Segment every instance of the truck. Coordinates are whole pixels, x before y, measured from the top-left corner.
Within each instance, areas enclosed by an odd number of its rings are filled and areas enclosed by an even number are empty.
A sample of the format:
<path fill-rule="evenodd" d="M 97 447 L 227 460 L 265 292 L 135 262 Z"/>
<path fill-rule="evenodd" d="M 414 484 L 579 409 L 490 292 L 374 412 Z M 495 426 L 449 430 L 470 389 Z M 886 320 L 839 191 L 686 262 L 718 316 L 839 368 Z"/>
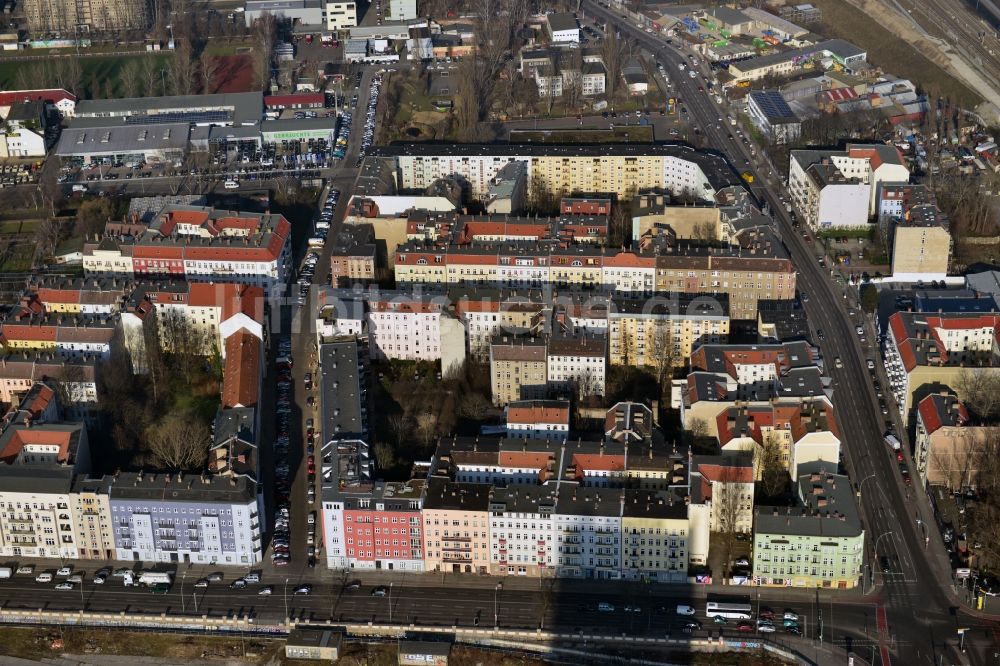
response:
<path fill-rule="evenodd" d="M 886 444 L 890 446 L 894 451 L 899 451 L 901 447 L 901 443 L 895 435 L 891 434 L 886 434 L 884 438 Z"/>
<path fill-rule="evenodd" d="M 123 580 L 125 587 L 142 585 L 148 587 L 160 585 L 166 585 L 168 586 L 172 584 L 172 574 L 165 572 L 158 572 L 144 571 L 139 574 L 137 579 L 132 571 L 124 573 Z"/>
<path fill-rule="evenodd" d="M 12 577 L 13 573 L 12 568 L 8 567 L 0 567 L 0 579 L 8 579 Z"/>

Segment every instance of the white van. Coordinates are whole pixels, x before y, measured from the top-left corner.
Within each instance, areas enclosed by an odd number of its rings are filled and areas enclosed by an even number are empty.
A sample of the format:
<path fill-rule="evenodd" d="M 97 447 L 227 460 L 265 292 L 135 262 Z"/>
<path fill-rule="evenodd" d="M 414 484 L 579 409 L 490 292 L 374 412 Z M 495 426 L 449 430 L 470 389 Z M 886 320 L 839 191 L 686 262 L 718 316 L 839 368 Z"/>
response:
<path fill-rule="evenodd" d="M 239 182 L 234 180 L 227 180 L 224 184 L 224 189 L 239 189 Z"/>
<path fill-rule="evenodd" d="M 615 608 L 612 604 L 605 602 L 600 602 L 597 607 L 597 610 L 601 612 L 614 612 Z"/>
<path fill-rule="evenodd" d="M 47 573 L 42 573 L 35 577 L 35 582 L 46 583 L 50 583 L 53 579 L 53 574 L 45 572 Z"/>
<path fill-rule="evenodd" d="M 677 605 L 676 610 L 676 614 L 684 616 L 693 616 L 696 612 L 693 606 L 686 605 Z"/>
<path fill-rule="evenodd" d="M 74 184 L 72 187 L 72 191 L 75 193 L 79 192 L 80 193 L 84 193 L 88 191 L 88 186 L 83 184 Z"/>

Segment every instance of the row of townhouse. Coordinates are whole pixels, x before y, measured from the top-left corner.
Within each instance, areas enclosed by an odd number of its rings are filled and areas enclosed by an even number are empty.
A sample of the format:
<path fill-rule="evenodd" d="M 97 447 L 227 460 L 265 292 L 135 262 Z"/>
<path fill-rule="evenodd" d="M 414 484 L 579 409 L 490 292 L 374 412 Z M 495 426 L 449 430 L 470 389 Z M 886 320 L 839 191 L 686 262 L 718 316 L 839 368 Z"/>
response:
<path fill-rule="evenodd" d="M 181 562 L 245 565 L 259 562 L 262 554 L 260 504 L 254 480 L 239 476 L 160 474 L 129 472 L 105 476 L 90 476 L 92 463 L 86 427 L 82 423 L 63 421 L 57 392 L 47 384 L 39 382 L 5 418 L 0 436 L 0 555 L 10 557 Z"/>
<path fill-rule="evenodd" d="M 763 300 L 790 300 L 794 298 L 796 281 L 794 266 L 780 244 L 763 230 L 750 247 L 732 246 L 727 248 L 689 247 L 680 252 L 628 251 L 597 247 L 590 244 L 554 245 L 550 243 L 481 243 L 433 245 L 412 241 L 398 247 L 393 261 L 397 284 L 446 286 L 462 284 L 514 289 L 587 289 L 638 296 L 678 293 L 728 296 L 731 317 L 740 320 L 756 319 L 758 301 Z"/>
<path fill-rule="evenodd" d="M 660 144 L 610 144 L 599 146 L 573 145 L 431 144 L 406 144 L 377 148 L 372 156 L 390 159 L 395 168 L 397 185 L 402 190 L 424 190 L 441 178 L 459 178 L 467 183 L 471 197 L 484 197 L 489 194 L 490 185 L 501 169 L 510 162 L 525 162 L 529 195 L 532 188 L 543 187 L 549 192 L 571 194 L 576 192 L 615 194 L 621 198 L 630 192 L 664 189 L 676 194 L 684 193 L 700 200 L 712 200 L 718 190 L 740 183 L 723 158 L 687 146 Z"/>
<path fill-rule="evenodd" d="M 693 535 L 686 502 L 689 460 L 686 453 L 666 446 L 657 432 L 654 439 L 650 409 L 623 403 L 608 413 L 612 425 L 604 440 L 575 442 L 490 437 L 456 438 L 441 442 L 427 475 L 402 483 L 375 481 L 363 440 L 331 440 L 324 447 L 323 520 L 328 566 L 334 568 L 453 571 L 485 574 L 640 579 L 666 581 L 685 581 L 692 543 L 705 552 L 696 558 L 703 561 L 707 553 L 709 525 L 699 525 Z M 558 407 L 551 404 L 536 404 L 539 413 Z"/>
<path fill-rule="evenodd" d="M 166 205 L 148 224 L 140 223 L 137 215 L 126 224 L 109 224 L 107 234 L 97 242 L 84 243 L 83 268 L 87 277 L 115 277 L 128 280 L 172 279 L 194 281 L 236 282 L 271 289 L 285 283 L 291 262 L 290 223 L 281 215 L 218 210 L 200 206 Z M 127 233 L 109 233 L 127 226 Z"/>

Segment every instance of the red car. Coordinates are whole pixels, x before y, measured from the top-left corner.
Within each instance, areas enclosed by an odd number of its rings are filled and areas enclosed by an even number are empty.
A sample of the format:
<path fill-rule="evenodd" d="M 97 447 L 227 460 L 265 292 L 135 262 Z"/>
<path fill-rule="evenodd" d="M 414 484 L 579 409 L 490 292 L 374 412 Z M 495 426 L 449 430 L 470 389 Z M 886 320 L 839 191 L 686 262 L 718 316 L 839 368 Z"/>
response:
<path fill-rule="evenodd" d="M 904 461 L 904 456 L 901 451 L 897 451 L 896 454 L 897 461 L 901 461 L 900 462 Z"/>
<path fill-rule="evenodd" d="M 310 454 L 307 458 L 307 463 L 310 467 L 314 466 L 314 456 Z"/>
<path fill-rule="evenodd" d="M 747 622 L 740 622 L 736 628 L 738 631 L 745 632 L 751 632 L 755 630 L 754 624 Z"/>

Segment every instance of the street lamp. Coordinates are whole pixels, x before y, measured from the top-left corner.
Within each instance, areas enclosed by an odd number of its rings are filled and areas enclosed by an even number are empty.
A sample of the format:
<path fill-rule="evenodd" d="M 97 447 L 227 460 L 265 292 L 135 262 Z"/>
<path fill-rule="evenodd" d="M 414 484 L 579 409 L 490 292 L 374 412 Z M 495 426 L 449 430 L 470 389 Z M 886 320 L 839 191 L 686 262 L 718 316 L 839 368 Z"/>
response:
<path fill-rule="evenodd" d="M 863 492 L 863 484 L 864 482 L 873 478 L 877 475 L 873 472 L 867 476 L 860 482 L 858 486 L 858 490 L 859 494 Z"/>
<path fill-rule="evenodd" d="M 182 613 L 186 612 L 185 604 L 184 589 L 184 583 L 186 576 L 186 570 L 182 572 L 182 576 L 180 588 L 180 594 L 182 601 Z"/>
<path fill-rule="evenodd" d="M 287 593 L 287 586 L 290 579 L 286 578 L 284 584 L 284 596 L 285 614 L 286 622 L 289 616 L 288 608 Z"/>
<path fill-rule="evenodd" d="M 393 582 L 390 582 L 388 598 L 389 608 L 389 623 L 392 624 L 392 594 Z"/>
<path fill-rule="evenodd" d="M 499 627 L 499 622 L 498 617 L 499 617 L 498 594 L 502 587 L 502 582 L 498 582 L 495 587 L 494 609 L 495 611 L 495 621 L 494 625 L 497 630 Z"/>

